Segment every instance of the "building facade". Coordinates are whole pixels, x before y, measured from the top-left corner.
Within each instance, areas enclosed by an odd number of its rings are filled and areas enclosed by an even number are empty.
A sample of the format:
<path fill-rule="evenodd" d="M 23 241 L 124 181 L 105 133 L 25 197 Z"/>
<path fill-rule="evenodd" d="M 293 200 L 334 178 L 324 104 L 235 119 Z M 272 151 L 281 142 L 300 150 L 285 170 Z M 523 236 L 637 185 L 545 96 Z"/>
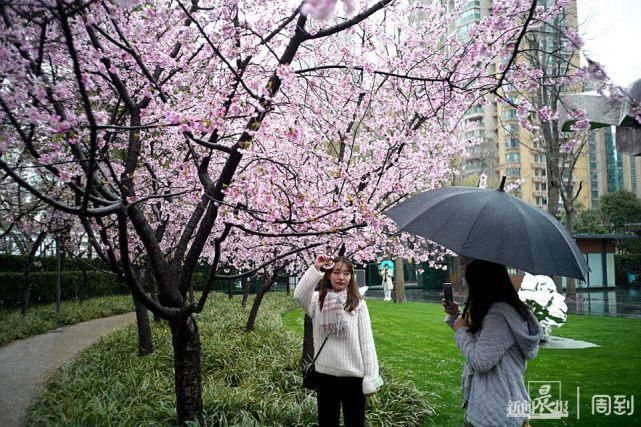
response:
<path fill-rule="evenodd" d="M 459 170 L 463 179 L 483 173 L 494 178 L 507 177 L 508 183 L 521 180 L 522 184 L 515 194 L 528 202 L 544 209 L 548 207 L 548 196 L 546 147 L 544 143 L 536 141 L 533 134 L 519 125 L 516 108 L 508 102 L 501 102 L 496 97 L 488 97 L 484 105 L 471 108 L 466 115 L 466 130 L 460 137 L 467 139 L 482 140 L 480 144 L 473 147 L 468 151 L 468 157 L 462 160 Z M 561 159 L 559 167 L 565 172 L 561 178 L 565 184 L 570 184 L 574 192 L 581 188 L 575 203 L 585 206 L 589 205 L 588 179 L 590 175 L 587 147 L 584 146 L 576 158 Z M 462 8 L 456 21 L 448 30 L 450 34 L 454 34 L 463 41 L 468 35 L 469 30 L 491 12 L 493 2 L 489 0 L 472 0 Z M 556 37 L 544 31 L 534 37 L 542 52 L 561 52 L 562 60 L 578 66 L 579 57 L 577 50 L 555 49 Z M 578 24 L 576 1 L 572 1 L 564 10 L 559 22 L 554 23 L 554 28 L 576 28 Z M 504 97 L 517 104 L 524 95 L 514 92 L 505 92 Z M 557 64 L 546 62 L 546 74 L 556 74 L 554 68 Z M 563 199 L 559 199 L 559 211 L 563 211 Z M 536 95 L 527 93 L 528 97 Z M 575 88 L 578 92 L 582 88 Z"/>
<path fill-rule="evenodd" d="M 641 172 L 641 156 L 636 157 L 620 153 L 616 148 L 616 134 L 613 127 L 603 127 L 589 132 L 588 146 L 589 160 L 589 202 L 586 207 L 592 209 L 598 208 L 600 197 L 608 193 L 624 190 L 634 193 L 637 197 L 641 197 L 641 186 L 639 172 Z"/>

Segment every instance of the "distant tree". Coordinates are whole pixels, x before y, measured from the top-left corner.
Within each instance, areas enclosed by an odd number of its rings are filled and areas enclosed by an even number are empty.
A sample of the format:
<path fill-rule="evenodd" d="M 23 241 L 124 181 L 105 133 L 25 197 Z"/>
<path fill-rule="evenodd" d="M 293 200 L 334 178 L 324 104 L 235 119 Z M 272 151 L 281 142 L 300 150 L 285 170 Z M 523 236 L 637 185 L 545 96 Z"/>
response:
<path fill-rule="evenodd" d="M 628 231 L 626 224 L 641 222 L 641 200 L 634 194 L 628 191 L 622 190 L 604 195 L 600 199 L 600 210 L 604 225 L 609 231 L 620 233 Z M 626 239 L 619 241 L 617 246 L 620 253 L 641 254 L 641 239 Z"/>
<path fill-rule="evenodd" d="M 600 210 L 602 214 L 605 226 L 611 231 L 623 231 L 624 226 L 628 223 L 641 222 L 641 200 L 634 194 L 628 191 L 623 190 L 606 194 L 600 198 Z"/>
<path fill-rule="evenodd" d="M 585 210 L 581 210 L 576 218 L 576 221 L 574 225 L 574 233 L 589 233 L 598 234 L 605 233 L 608 231 L 603 222 L 603 220 L 599 209 L 589 209 Z"/>

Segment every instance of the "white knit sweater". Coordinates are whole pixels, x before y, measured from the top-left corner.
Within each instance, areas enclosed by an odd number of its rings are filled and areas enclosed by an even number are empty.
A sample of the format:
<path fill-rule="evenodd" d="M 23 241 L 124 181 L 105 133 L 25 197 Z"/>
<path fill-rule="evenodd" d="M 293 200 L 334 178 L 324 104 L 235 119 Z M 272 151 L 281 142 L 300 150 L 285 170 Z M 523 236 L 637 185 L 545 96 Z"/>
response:
<path fill-rule="evenodd" d="M 350 313 L 346 311 L 347 334 L 343 337 L 330 336 L 317 359 L 315 365 L 317 372 L 340 377 L 363 377 L 362 389 L 364 394 L 374 393 L 381 384 L 382 386 L 368 309 L 365 301 L 361 300 L 358 306 Z M 312 265 L 299 281 L 294 293 L 296 301 L 312 319 L 315 352 L 322 346 L 325 336 L 321 335 L 319 318 L 320 308 L 318 303 L 319 293 L 315 291 L 315 287 L 324 275 Z"/>

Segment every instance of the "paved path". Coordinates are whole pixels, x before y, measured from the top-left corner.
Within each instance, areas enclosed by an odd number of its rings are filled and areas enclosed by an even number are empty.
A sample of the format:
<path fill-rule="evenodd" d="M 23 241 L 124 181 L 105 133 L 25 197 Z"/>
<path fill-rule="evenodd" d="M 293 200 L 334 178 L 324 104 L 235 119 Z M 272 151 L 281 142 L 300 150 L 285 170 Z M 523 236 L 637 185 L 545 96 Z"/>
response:
<path fill-rule="evenodd" d="M 24 425 L 27 411 L 29 407 L 36 399 L 47 381 L 55 371 L 70 361 L 79 353 L 97 341 L 100 337 L 129 324 L 135 322 L 135 312 L 121 315 L 88 321 L 74 325 L 63 327 L 47 333 L 16 341 L 0 348 L 0 427 L 19 427 Z"/>

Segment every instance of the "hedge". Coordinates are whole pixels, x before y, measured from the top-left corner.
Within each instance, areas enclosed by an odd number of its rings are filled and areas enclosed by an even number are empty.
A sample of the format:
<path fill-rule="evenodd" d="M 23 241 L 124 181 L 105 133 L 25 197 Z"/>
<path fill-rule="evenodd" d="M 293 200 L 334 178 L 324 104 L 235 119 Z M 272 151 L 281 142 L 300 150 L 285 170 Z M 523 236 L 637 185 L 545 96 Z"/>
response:
<path fill-rule="evenodd" d="M 98 296 L 122 294 L 129 292 L 126 286 L 118 283 L 114 276 L 89 270 L 85 274 L 81 271 L 63 271 L 61 275 L 61 300 L 80 300 Z M 14 272 L 0 273 L 0 308 L 16 308 L 22 305 L 25 289 L 24 277 L 22 273 Z M 31 277 L 32 285 L 30 297 L 30 305 L 37 305 L 55 302 L 56 298 L 56 272 L 32 272 Z"/>
<path fill-rule="evenodd" d="M 91 297 L 120 294 L 128 292 L 126 285 L 119 285 L 113 275 L 102 273 L 91 268 L 88 264 L 101 270 L 107 271 L 111 270 L 98 258 L 80 260 L 76 258 L 67 258 L 63 267 L 61 284 L 63 300 L 84 299 Z M 21 307 L 24 296 L 24 281 L 23 272 L 28 257 L 19 255 L 0 255 L 0 309 Z M 30 300 L 30 304 L 34 305 L 45 304 L 55 302 L 56 265 L 56 257 L 37 257 L 38 265 L 31 272 L 32 288 Z M 208 270 L 207 266 L 199 265 L 193 275 L 192 280 L 195 290 L 202 290 Z M 216 279 L 212 286 L 212 291 L 228 292 L 228 281 L 224 279 Z M 286 289 L 289 277 L 279 277 L 273 289 L 282 291 Z M 252 278 L 250 285 L 250 293 L 256 293 L 260 285 L 260 278 Z M 243 293 L 240 280 L 235 280 L 232 284 L 232 292 L 236 294 Z"/>
<path fill-rule="evenodd" d="M 74 257 L 67 256 L 65 259 L 63 269 L 70 271 L 81 271 L 87 269 L 91 270 L 91 266 L 103 270 L 111 269 L 100 258 L 84 258 L 81 260 Z M 2 254 L 0 257 L 0 272 L 23 272 L 25 266 L 27 262 L 27 256 L 19 255 L 10 255 Z M 33 270 L 47 271 L 56 271 L 56 257 L 52 256 L 46 257 L 36 257 L 35 260 L 40 265 Z"/>
<path fill-rule="evenodd" d="M 615 262 L 616 282 L 617 285 L 637 285 L 641 284 L 641 254 L 619 254 L 614 257 Z M 629 284 L 628 273 L 636 274 L 636 281 Z"/>

